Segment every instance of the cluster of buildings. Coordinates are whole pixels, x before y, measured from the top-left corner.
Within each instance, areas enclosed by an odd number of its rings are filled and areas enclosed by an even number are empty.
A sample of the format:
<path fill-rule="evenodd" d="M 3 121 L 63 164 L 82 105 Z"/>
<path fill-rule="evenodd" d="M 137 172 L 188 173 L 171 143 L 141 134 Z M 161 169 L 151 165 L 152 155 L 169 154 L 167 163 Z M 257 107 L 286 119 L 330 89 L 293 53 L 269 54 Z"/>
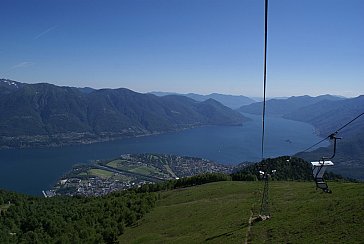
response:
<path fill-rule="evenodd" d="M 171 169 L 175 172 L 178 172 L 179 177 L 186 177 L 200 174 L 205 173 L 230 173 L 232 169 L 231 167 L 224 165 L 217 164 L 207 160 L 203 159 L 177 157 L 176 161 L 174 163 L 170 165 Z"/>
<path fill-rule="evenodd" d="M 74 169 L 70 174 L 66 176 L 57 183 L 53 190 L 45 191 L 43 193 L 45 197 L 51 197 L 57 195 L 62 195 L 75 196 L 79 195 L 86 196 L 101 196 L 119 190 L 123 190 L 135 187 L 139 187 L 144 184 L 164 180 L 176 179 L 206 173 L 231 173 L 233 168 L 229 166 L 215 163 L 206 159 L 160 154 L 126 154 L 115 160 L 117 163 L 112 163 L 113 161 L 103 163 L 99 162 L 92 166 L 82 166 Z M 99 175 L 91 170 L 93 167 L 103 171 L 109 172 L 112 174 Z"/>
<path fill-rule="evenodd" d="M 61 179 L 51 192 L 55 193 L 51 196 L 57 195 L 78 196 L 76 195 L 85 196 L 100 196 L 108 194 L 115 191 L 128 189 L 134 187 L 139 187 L 143 184 L 148 183 L 145 181 L 139 181 L 137 180 L 133 182 L 127 181 L 127 182 L 116 180 L 111 178 L 107 178 L 107 179 L 95 176 L 86 178 L 81 179 L 79 178 L 75 178 Z"/>

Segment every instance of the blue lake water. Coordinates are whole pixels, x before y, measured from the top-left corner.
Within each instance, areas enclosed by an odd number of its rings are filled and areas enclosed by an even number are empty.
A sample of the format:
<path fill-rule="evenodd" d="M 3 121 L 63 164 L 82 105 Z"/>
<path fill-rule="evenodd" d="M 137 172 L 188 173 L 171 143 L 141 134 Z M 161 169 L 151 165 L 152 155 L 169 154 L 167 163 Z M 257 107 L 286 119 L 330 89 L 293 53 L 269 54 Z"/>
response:
<path fill-rule="evenodd" d="M 180 155 L 201 157 L 225 164 L 236 164 L 246 161 L 259 161 L 261 151 L 261 120 L 260 116 L 245 115 L 253 119 L 242 126 L 209 126 L 172 133 L 151 136 L 126 139 L 85 145 L 67 146 L 58 148 L 20 149 L 0 150 L 0 188 L 35 195 L 40 195 L 42 190 L 50 188 L 58 178 L 71 169 L 75 163 L 86 163 L 96 159 L 111 159 L 126 153 L 164 153 Z M 308 124 L 269 116 L 266 121 L 266 132 L 265 157 L 274 157 L 284 155 L 290 155 L 303 150 L 322 138 L 314 134 L 314 128 Z"/>

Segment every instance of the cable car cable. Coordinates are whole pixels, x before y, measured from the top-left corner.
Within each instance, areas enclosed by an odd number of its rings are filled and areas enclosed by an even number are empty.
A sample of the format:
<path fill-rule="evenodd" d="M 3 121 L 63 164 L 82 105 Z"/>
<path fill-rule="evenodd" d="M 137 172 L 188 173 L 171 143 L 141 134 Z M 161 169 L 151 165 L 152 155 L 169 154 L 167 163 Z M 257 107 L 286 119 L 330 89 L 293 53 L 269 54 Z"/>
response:
<path fill-rule="evenodd" d="M 332 133 L 323 139 L 311 146 L 300 152 L 305 152 L 316 146 L 326 140 L 333 137 L 335 135 L 340 131 L 352 123 L 363 115 L 364 115 L 364 112 L 360 114 L 350 121 L 338 129 L 333 133 Z"/>
<path fill-rule="evenodd" d="M 266 102 L 266 96 L 267 68 L 267 43 L 268 23 L 268 0 L 265 0 L 265 20 L 264 39 L 264 69 L 263 88 L 263 101 L 262 120 L 262 130 L 261 149 L 261 155 L 262 161 L 264 158 L 264 150 L 265 130 L 265 122 Z"/>
<path fill-rule="evenodd" d="M 265 124 L 266 102 L 266 94 L 267 72 L 267 45 L 268 23 L 268 0 L 265 0 L 265 20 L 264 25 L 265 23 L 264 34 L 264 67 L 263 90 L 263 98 L 262 121 L 262 129 L 261 148 L 261 152 L 262 164 L 264 161 L 264 152 L 265 130 Z M 266 164 L 265 164 L 263 176 L 264 182 L 264 188 L 262 194 L 260 213 L 260 216 L 264 216 L 268 218 L 270 218 L 269 204 L 269 187 L 268 183 L 269 179 L 268 172 L 268 168 Z"/>

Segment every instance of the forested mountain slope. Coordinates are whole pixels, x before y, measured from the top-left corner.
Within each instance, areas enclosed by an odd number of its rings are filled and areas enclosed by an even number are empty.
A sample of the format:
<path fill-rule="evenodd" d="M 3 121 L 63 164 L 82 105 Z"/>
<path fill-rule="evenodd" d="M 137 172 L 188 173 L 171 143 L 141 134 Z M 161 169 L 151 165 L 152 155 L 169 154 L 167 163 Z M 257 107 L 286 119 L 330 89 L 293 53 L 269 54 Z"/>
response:
<path fill-rule="evenodd" d="M 336 100 L 324 100 L 316 103 L 312 105 L 308 105 L 299 109 L 283 115 L 284 118 L 310 123 L 316 127 L 321 135 L 327 135 L 335 131 L 360 114 L 364 112 L 364 94 L 355 98 L 348 99 L 335 101 Z M 344 130 L 340 132 L 351 137 L 359 132 L 364 132 L 364 120 L 362 119 L 355 122 Z"/>
<path fill-rule="evenodd" d="M 181 96 L 172 96 L 158 97 L 154 95 L 137 93 L 124 88 L 117 89 L 83 90 L 72 87 L 61 87 L 46 83 L 28 84 L 7 80 L 0 80 L 0 146 L 7 147 L 57 145 L 76 143 L 84 143 L 120 137 L 125 137 L 172 131 L 204 125 L 239 125 L 248 119 L 237 112 L 211 99 L 201 102 Z"/>

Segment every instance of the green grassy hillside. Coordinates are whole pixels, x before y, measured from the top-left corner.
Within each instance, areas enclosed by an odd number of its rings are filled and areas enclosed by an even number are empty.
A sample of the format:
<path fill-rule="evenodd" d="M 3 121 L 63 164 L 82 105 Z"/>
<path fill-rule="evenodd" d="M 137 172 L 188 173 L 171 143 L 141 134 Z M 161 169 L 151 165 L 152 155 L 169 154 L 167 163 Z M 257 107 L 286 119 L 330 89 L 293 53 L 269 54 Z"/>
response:
<path fill-rule="evenodd" d="M 118 239 L 122 243 L 199 243 L 203 242 L 218 243 L 244 243 L 246 237 L 251 209 L 255 213 L 259 211 L 260 193 L 263 187 L 262 182 L 234 182 L 228 181 L 208 184 L 194 187 L 161 192 L 157 206 L 134 226 L 126 229 L 125 233 Z M 364 224 L 364 183 L 346 183 L 328 182 L 334 194 L 326 194 L 315 190 L 314 183 L 310 182 L 271 182 L 270 189 L 271 213 L 272 217 L 269 221 L 253 223 L 248 239 L 250 243 L 352 243 L 361 243 L 364 238 L 364 233 L 360 230 Z"/>

